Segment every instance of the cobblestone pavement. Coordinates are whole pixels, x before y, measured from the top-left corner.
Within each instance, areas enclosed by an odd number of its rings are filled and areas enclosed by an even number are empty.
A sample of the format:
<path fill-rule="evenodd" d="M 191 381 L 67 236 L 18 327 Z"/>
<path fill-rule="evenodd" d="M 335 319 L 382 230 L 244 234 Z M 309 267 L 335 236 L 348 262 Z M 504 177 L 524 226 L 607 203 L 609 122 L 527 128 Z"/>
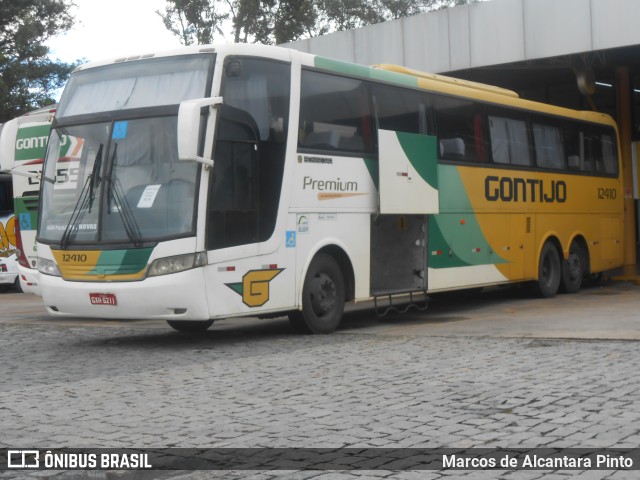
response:
<path fill-rule="evenodd" d="M 0 444 L 10 448 L 106 447 L 136 448 L 143 447 L 456 447 L 640 447 L 640 353 L 637 341 L 494 338 L 454 336 L 384 336 L 351 330 L 327 336 L 303 336 L 291 334 L 285 321 L 270 330 L 255 329 L 211 331 L 195 336 L 147 325 L 120 325 L 97 326 L 0 324 L 0 364 L 3 372 L 0 387 Z M 327 479 L 372 478 L 432 479 L 465 477 L 474 479 L 601 478 L 638 478 L 638 471 L 555 471 L 515 471 L 465 471 L 221 472 L 159 472 L 153 473 L 75 472 L 33 472 L 28 478 L 176 478 Z M 22 478 L 28 475 L 5 471 L 0 478 Z"/>

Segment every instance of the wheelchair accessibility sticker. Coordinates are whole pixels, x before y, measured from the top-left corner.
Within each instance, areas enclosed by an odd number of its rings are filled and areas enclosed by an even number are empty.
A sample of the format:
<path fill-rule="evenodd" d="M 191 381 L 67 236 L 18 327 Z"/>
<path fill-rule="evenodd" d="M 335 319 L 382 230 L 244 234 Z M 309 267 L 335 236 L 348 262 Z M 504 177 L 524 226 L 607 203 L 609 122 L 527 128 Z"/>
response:
<path fill-rule="evenodd" d="M 295 248 L 296 246 L 296 232 L 294 231 L 286 231 L 286 248 Z"/>

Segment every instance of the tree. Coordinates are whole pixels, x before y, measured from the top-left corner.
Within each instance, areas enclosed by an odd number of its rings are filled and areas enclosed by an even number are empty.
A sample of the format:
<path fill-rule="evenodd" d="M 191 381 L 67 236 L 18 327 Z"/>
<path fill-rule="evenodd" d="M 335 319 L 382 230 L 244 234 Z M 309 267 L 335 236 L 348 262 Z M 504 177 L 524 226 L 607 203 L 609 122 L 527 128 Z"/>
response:
<path fill-rule="evenodd" d="M 4 122 L 32 110 L 55 102 L 53 95 L 55 91 L 63 86 L 76 64 L 69 64 L 48 59 L 49 49 L 44 43 L 53 36 L 69 30 L 73 24 L 73 18 L 68 11 L 74 5 L 71 0 L 1 0 L 0 5 L 0 123 Z"/>
<path fill-rule="evenodd" d="M 159 11 L 155 12 L 160 15 L 166 28 L 180 38 L 181 43 L 186 45 L 211 43 L 214 34 L 222 34 L 221 25 L 230 15 L 227 13 L 220 13 L 217 7 L 222 3 L 221 0 L 172 0 L 174 1 L 167 1 L 164 14 Z"/>
<path fill-rule="evenodd" d="M 423 12 L 462 4 L 473 3 L 479 0 L 375 0 L 364 2 L 360 0 L 168 0 L 165 12 L 156 12 L 161 16 L 166 27 L 180 38 L 184 45 L 214 43 L 215 33 L 229 39 L 225 34 L 225 29 L 230 27 L 233 42 L 251 42 L 269 44 L 279 44 L 328 33 L 334 31 L 345 30 L 417 14 Z"/>

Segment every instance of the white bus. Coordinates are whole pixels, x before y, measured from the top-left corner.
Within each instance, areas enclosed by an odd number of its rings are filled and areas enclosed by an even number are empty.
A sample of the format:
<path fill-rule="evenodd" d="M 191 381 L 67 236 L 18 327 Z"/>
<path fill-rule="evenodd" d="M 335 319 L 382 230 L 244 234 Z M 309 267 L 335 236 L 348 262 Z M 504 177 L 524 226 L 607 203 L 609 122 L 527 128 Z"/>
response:
<path fill-rule="evenodd" d="M 370 68 L 275 47 L 248 45 L 194 46 L 177 51 L 88 64 L 73 72 L 57 108 L 44 165 L 37 245 L 42 297 L 49 314 L 118 319 L 165 319 L 175 330 L 205 330 L 218 318 L 288 314 L 294 327 L 306 332 L 327 333 L 338 327 L 346 302 L 384 298 L 532 280 L 543 297 L 579 289 L 582 276 L 618 266 L 622 261 L 622 196 L 615 122 L 605 115 L 573 111 L 525 101 L 508 90 L 385 66 Z"/>
<path fill-rule="evenodd" d="M 25 293 L 39 294 L 37 262 L 36 241 L 40 179 L 48 137 L 56 105 L 51 105 L 23 115 L 7 122 L 0 136 L 0 164 L 2 170 L 11 174 L 13 192 L 12 209 L 15 214 L 14 221 L 11 226 L 14 231 L 20 286 Z"/>

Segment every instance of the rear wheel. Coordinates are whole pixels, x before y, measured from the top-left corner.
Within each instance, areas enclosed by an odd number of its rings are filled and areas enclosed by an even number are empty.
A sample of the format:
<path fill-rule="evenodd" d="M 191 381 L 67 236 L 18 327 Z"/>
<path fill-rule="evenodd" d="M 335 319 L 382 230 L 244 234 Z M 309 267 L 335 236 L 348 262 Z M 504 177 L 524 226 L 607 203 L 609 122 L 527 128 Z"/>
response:
<path fill-rule="evenodd" d="M 192 333 L 203 332 L 207 330 L 214 322 L 214 320 L 196 321 L 177 321 L 167 320 L 168 325 L 174 329 L 181 332 L 187 332 Z"/>
<path fill-rule="evenodd" d="M 538 273 L 538 279 L 534 286 L 536 294 L 542 297 L 547 298 L 555 296 L 558 291 L 561 282 L 562 270 L 559 253 L 555 246 L 550 242 L 546 242 L 544 245 L 540 255 Z"/>
<path fill-rule="evenodd" d="M 584 250 L 580 244 L 573 242 L 570 247 L 568 259 L 562 261 L 562 273 L 561 290 L 568 293 L 575 293 L 580 289 L 585 272 L 586 258 Z"/>
<path fill-rule="evenodd" d="M 345 298 L 345 283 L 340 267 L 334 258 L 326 254 L 318 254 L 312 261 L 304 281 L 302 296 L 302 310 L 290 313 L 289 317 L 290 321 L 296 330 L 306 333 L 329 333 L 335 330 L 341 321 L 344 310 Z"/>
<path fill-rule="evenodd" d="M 17 276 L 14 282 L 14 290 L 18 293 L 22 293 L 23 291 L 20 282 L 19 276 Z"/>

